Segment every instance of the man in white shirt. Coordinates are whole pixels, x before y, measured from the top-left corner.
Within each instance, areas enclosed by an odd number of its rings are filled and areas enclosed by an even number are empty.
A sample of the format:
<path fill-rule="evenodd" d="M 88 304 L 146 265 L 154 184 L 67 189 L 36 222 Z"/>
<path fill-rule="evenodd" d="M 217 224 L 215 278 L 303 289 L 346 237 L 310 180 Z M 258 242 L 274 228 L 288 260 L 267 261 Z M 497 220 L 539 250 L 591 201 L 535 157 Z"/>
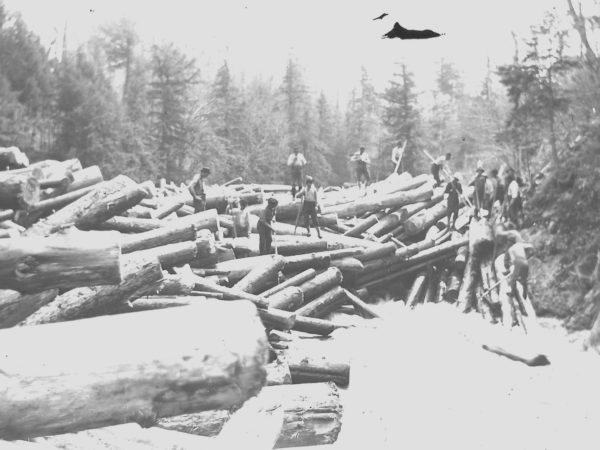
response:
<path fill-rule="evenodd" d="M 364 178 L 365 182 L 365 188 L 367 187 L 370 181 L 370 176 L 368 166 L 371 162 L 369 157 L 366 152 L 364 147 L 360 147 L 359 152 L 354 153 L 351 158 L 351 161 L 355 163 L 355 172 L 357 180 L 357 183 L 360 189 L 362 179 Z"/>
<path fill-rule="evenodd" d="M 301 188 L 302 184 L 302 172 L 307 163 L 305 157 L 299 151 L 297 147 L 293 147 L 293 153 L 289 155 L 287 162 L 287 166 L 290 167 L 291 173 L 292 196 L 295 197 L 296 195 L 296 187 Z"/>
<path fill-rule="evenodd" d="M 515 224 L 519 229 L 520 225 L 520 216 L 522 209 L 522 200 L 521 196 L 519 178 L 511 177 L 511 181 L 508 185 L 507 191 L 508 211 L 509 220 Z"/>

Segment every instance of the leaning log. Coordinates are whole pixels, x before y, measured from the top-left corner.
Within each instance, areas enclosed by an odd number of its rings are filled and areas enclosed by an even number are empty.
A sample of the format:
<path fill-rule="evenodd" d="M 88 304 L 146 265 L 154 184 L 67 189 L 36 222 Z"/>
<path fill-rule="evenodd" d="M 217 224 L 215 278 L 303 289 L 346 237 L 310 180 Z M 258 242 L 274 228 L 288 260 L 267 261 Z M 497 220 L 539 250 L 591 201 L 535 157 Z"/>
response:
<path fill-rule="evenodd" d="M 267 355 L 267 342 L 254 307 L 247 303 L 205 302 L 197 306 L 104 317 L 46 326 L 16 328 L 0 331 L 0 345 L 2 378 L 0 392 L 0 439 L 20 439 L 69 432 L 129 422 L 152 423 L 157 418 L 210 409 L 227 409 L 256 394 L 264 384 Z M 167 333 L 157 333 L 166 323 L 178 324 Z"/>
<path fill-rule="evenodd" d="M 187 216 L 181 217 L 173 221 L 173 223 L 184 224 L 189 224 L 194 226 L 197 230 L 204 229 L 209 230 L 213 232 L 219 230 L 219 223 L 218 214 L 216 209 L 210 209 L 205 211 L 192 214 Z"/>
<path fill-rule="evenodd" d="M 40 193 L 40 185 L 38 179 L 29 175 L 9 174 L 7 175 L 0 172 L 0 209 L 28 209 L 39 201 Z"/>
<path fill-rule="evenodd" d="M 496 272 L 500 278 L 499 285 L 494 288 L 494 291 L 497 291 L 498 301 L 500 302 L 502 314 L 502 323 L 504 327 L 511 329 L 513 325 L 513 314 L 512 310 L 513 306 L 509 295 L 511 288 L 505 276 L 503 275 L 506 269 L 504 263 L 504 254 L 501 254 L 495 259 L 494 264 Z"/>
<path fill-rule="evenodd" d="M 381 318 L 381 316 L 374 310 L 372 306 L 363 301 L 359 296 L 345 289 L 345 293 L 349 301 L 354 307 L 360 311 L 362 315 L 368 318 Z"/>
<path fill-rule="evenodd" d="M 278 272 L 282 270 L 285 264 L 285 260 L 282 256 L 276 255 L 272 255 L 272 257 L 263 264 L 255 267 L 243 278 L 234 285 L 234 288 L 253 294 L 258 294 L 271 284 L 273 281 L 277 282 Z"/>
<path fill-rule="evenodd" d="M 124 211 L 137 203 L 147 195 L 146 191 L 128 177 L 120 175 L 111 180 L 98 185 L 94 190 L 39 222 L 26 231 L 26 235 L 45 235 L 53 233 L 70 224 L 82 229 L 88 229 Z"/>
<path fill-rule="evenodd" d="M 310 302 L 320 295 L 336 286 L 340 285 L 343 279 L 341 271 L 337 268 L 330 268 L 318 274 L 313 278 L 299 285 L 299 287 L 302 291 L 304 295 L 304 302 Z"/>
<path fill-rule="evenodd" d="M 68 289 L 85 286 L 117 284 L 121 282 L 121 256 L 119 235 L 115 232 L 80 232 L 76 230 L 66 235 L 47 237 L 31 237 L 0 240 L 0 285 L 5 288 L 16 290 L 23 293 L 33 293 L 53 288 Z"/>
<path fill-rule="evenodd" d="M 8 328 L 16 325 L 42 307 L 54 300 L 58 294 L 58 289 L 52 289 L 30 294 L 22 294 L 16 291 L 10 290 L 0 290 L 0 328 Z"/>
<path fill-rule="evenodd" d="M 336 286 L 315 299 L 307 303 L 302 307 L 295 311 L 298 316 L 305 316 L 318 318 L 322 318 L 334 311 L 340 306 L 346 302 L 347 298 L 344 289 L 339 286 Z"/>
<path fill-rule="evenodd" d="M 415 278 L 407 295 L 406 302 L 406 307 L 414 308 L 423 298 L 424 292 L 427 286 L 427 271 L 421 271 Z"/>
<path fill-rule="evenodd" d="M 256 398 L 262 404 L 265 410 L 269 410 L 279 405 L 283 405 L 284 411 L 284 423 L 275 448 L 282 448 L 294 446 L 307 446 L 331 444 L 336 441 L 341 428 L 342 406 L 337 388 L 334 383 L 311 383 L 306 384 L 271 386 L 263 388 Z M 219 434 L 224 425 L 233 414 L 228 411 L 218 410 L 213 411 L 174 417 L 161 420 L 158 425 L 159 427 L 205 436 L 215 436 Z"/>
<path fill-rule="evenodd" d="M 478 273 L 477 266 L 474 262 L 473 254 L 469 253 L 457 298 L 457 305 L 462 312 L 467 312 L 474 306 L 476 301 L 475 294 L 476 284 L 478 279 L 477 277 Z"/>
<path fill-rule="evenodd" d="M 297 274 L 280 283 L 274 287 L 266 291 L 261 294 L 262 296 L 267 297 L 271 296 L 278 292 L 279 292 L 288 287 L 294 286 L 298 286 L 311 279 L 315 277 L 317 273 L 314 269 L 311 268 Z"/>
<path fill-rule="evenodd" d="M 122 270 L 123 281 L 119 284 L 112 286 L 87 287 L 72 289 L 59 296 L 53 301 L 41 308 L 21 322 L 21 325 L 35 325 L 72 320 L 105 314 L 129 300 L 144 295 L 152 289 L 157 289 L 163 278 L 163 273 L 157 259 L 143 260 L 126 257 Z"/>
<path fill-rule="evenodd" d="M 184 224 L 175 224 L 158 228 L 153 230 L 122 237 L 122 242 L 121 246 L 123 254 L 131 253 L 136 251 L 143 250 L 184 241 L 194 241 L 196 238 L 196 230 L 192 225 Z"/>

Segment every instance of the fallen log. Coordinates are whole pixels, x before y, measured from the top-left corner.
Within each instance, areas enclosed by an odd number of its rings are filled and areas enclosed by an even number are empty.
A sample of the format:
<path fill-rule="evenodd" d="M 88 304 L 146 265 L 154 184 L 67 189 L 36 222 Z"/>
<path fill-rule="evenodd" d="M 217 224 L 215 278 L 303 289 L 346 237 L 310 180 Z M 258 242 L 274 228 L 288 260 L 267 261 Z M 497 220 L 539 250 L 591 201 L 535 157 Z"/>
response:
<path fill-rule="evenodd" d="M 137 203 L 147 195 L 146 191 L 128 177 L 120 175 L 111 180 L 98 185 L 89 193 L 44 219 L 38 222 L 25 232 L 27 236 L 52 234 L 70 224 L 82 229 L 88 229 L 124 211 Z"/>
<path fill-rule="evenodd" d="M 184 205 L 184 201 L 181 199 L 171 199 L 166 202 L 156 209 L 155 211 L 151 212 L 150 217 L 156 219 L 162 219 L 166 217 L 180 209 Z"/>
<path fill-rule="evenodd" d="M 16 291 L 10 290 L 0 290 L 0 328 L 6 328 L 13 327 L 36 311 L 56 298 L 58 291 L 57 289 L 52 289 L 30 294 L 22 294 Z"/>
<path fill-rule="evenodd" d="M 77 171 L 71 172 L 72 178 L 71 182 L 64 191 L 65 193 L 72 192 L 78 190 L 101 183 L 104 179 L 99 167 L 95 165 L 81 169 Z M 59 192 L 52 191 L 51 194 L 53 196 L 59 193 Z"/>
<path fill-rule="evenodd" d="M 299 287 L 302 291 L 304 295 L 304 301 L 309 302 L 315 299 L 322 294 L 341 284 L 343 280 L 343 276 L 341 272 L 338 268 L 330 268 L 318 274 L 313 278 L 299 285 Z"/>
<path fill-rule="evenodd" d="M 487 255 L 481 259 L 479 265 L 480 277 L 482 281 L 482 287 L 485 293 L 487 291 L 486 298 L 492 306 L 500 305 L 500 301 L 496 290 L 492 288 L 496 283 L 496 275 L 492 263 L 492 254 Z"/>
<path fill-rule="evenodd" d="M 492 290 L 496 291 L 497 290 L 498 300 L 501 306 L 502 318 L 502 323 L 504 327 L 511 329 L 513 325 L 513 311 L 512 313 L 513 306 L 509 294 L 511 290 L 509 283 L 503 274 L 505 270 L 504 261 L 504 254 L 501 254 L 495 259 L 494 264 L 496 272 L 500 277 L 498 286 L 494 287 Z"/>
<path fill-rule="evenodd" d="M 311 317 L 300 316 L 296 316 L 294 324 L 292 328 L 293 330 L 311 334 L 315 334 L 324 336 L 328 336 L 330 334 L 335 330 L 339 328 L 345 328 L 345 326 L 340 325 L 330 321 Z"/>
<path fill-rule="evenodd" d="M 24 293 L 33 293 L 54 288 L 69 289 L 78 287 L 117 284 L 121 282 L 121 254 L 118 234 L 114 232 L 82 232 L 74 231 L 66 235 L 43 238 L 39 237 L 17 238 L 0 240 L 0 286 Z"/>
<path fill-rule="evenodd" d="M 451 273 L 445 294 L 443 299 L 448 302 L 452 303 L 456 302 L 458 297 L 463 276 L 462 277 L 462 272 L 455 269 Z"/>
<path fill-rule="evenodd" d="M 363 262 L 365 262 L 388 257 L 395 253 L 397 248 L 395 244 L 391 243 L 387 243 L 367 248 L 365 248 L 362 253 L 363 254 L 356 255 L 356 258 Z"/>
<path fill-rule="evenodd" d="M 3 374 L 0 392 L 0 438 L 17 439 L 71 432 L 127 422 L 152 423 L 158 418 L 214 408 L 226 409 L 239 404 L 259 391 L 265 381 L 265 366 L 267 359 L 267 344 L 263 328 L 258 320 L 255 308 L 247 303 L 228 304 L 208 301 L 192 307 L 110 316 L 46 326 L 16 328 L 0 331 L 0 351 L 3 356 L 0 366 Z M 178 324 L 167 333 L 156 333 L 166 323 Z M 135 339 L 130 338 L 135 329 Z"/>
<path fill-rule="evenodd" d="M 156 295 L 162 295 L 169 296 L 167 295 L 183 296 L 192 295 L 192 291 L 194 291 L 195 285 L 195 280 L 191 277 L 180 274 L 172 275 L 165 272 L 163 275 L 163 279 L 155 292 Z M 152 293 L 149 291 L 148 295 Z"/>
<path fill-rule="evenodd" d="M 405 302 L 407 307 L 414 308 L 416 304 L 422 301 L 424 292 L 427 285 L 427 271 L 421 271 L 415 278 L 407 295 L 406 302 Z"/>
<path fill-rule="evenodd" d="M 287 261 L 281 256 L 277 255 L 273 255 L 262 265 L 256 266 L 243 278 L 234 285 L 234 288 L 253 294 L 257 294 L 264 290 L 273 280 L 277 281 L 278 274 L 283 268 Z"/>
<path fill-rule="evenodd" d="M 9 210 L 0 210 L 0 222 L 8 221 L 13 220 L 15 213 L 15 211 L 11 209 L 7 209 Z"/>
<path fill-rule="evenodd" d="M 349 301 L 355 308 L 359 310 L 362 315 L 368 318 L 381 318 L 381 316 L 373 309 L 371 305 L 369 305 L 365 302 L 358 296 L 346 289 L 345 293 Z"/>
<path fill-rule="evenodd" d="M 320 239 L 304 239 L 298 238 L 291 240 L 280 241 L 275 238 L 276 242 L 273 243 L 271 247 L 271 251 L 274 252 L 276 248 L 279 255 L 288 256 L 316 252 L 326 251 L 328 248 L 328 244 L 326 240 Z"/>
<path fill-rule="evenodd" d="M 447 207 L 446 202 L 441 202 L 410 217 L 404 222 L 404 229 L 408 236 L 413 236 L 427 229 L 436 223 L 438 220 L 446 215 Z"/>
<path fill-rule="evenodd" d="M 151 248 L 130 253 L 132 258 L 145 259 L 157 259 L 160 264 L 160 266 L 166 269 L 187 264 L 195 259 L 198 254 L 197 242 L 187 241 L 185 242 L 179 242 L 158 247 Z"/>
<path fill-rule="evenodd" d="M 519 362 L 532 367 L 543 366 L 549 365 L 550 361 L 546 355 L 536 352 L 532 352 L 528 349 L 514 346 L 508 349 L 498 345 L 492 345 L 482 344 L 483 349 L 501 356 L 503 356 L 511 360 Z"/>
<path fill-rule="evenodd" d="M 372 227 L 378 223 L 382 219 L 386 216 L 385 212 L 380 211 L 370 215 L 367 218 L 359 220 L 354 226 L 344 233 L 345 236 L 360 237 L 364 232 Z"/>
<path fill-rule="evenodd" d="M 315 277 L 317 273 L 316 270 L 311 268 L 299 273 L 280 283 L 274 287 L 260 294 L 265 297 L 269 297 L 279 292 L 288 287 L 294 286 L 298 286 L 311 279 Z"/>
<path fill-rule="evenodd" d="M 285 351 L 285 360 L 288 364 L 292 379 L 292 384 L 313 383 L 332 382 L 341 387 L 347 387 L 350 380 L 350 364 L 346 361 L 333 361 L 329 358 L 324 356 L 307 356 L 303 354 L 299 354 L 299 350 Z"/>
<path fill-rule="evenodd" d="M 119 306 L 110 312 L 112 314 L 118 314 L 134 312 L 146 311 L 188 306 L 197 304 L 201 301 L 206 300 L 206 297 L 190 296 L 171 296 L 167 297 L 157 296 L 150 296 L 137 299 L 131 302 L 127 302 Z M 218 299 L 209 296 L 213 301 Z"/>
<path fill-rule="evenodd" d="M 312 253 L 290 256 L 285 257 L 285 264 L 283 268 L 284 273 L 297 272 L 312 268 L 317 270 L 329 267 L 331 260 L 331 256 L 326 252 L 320 252 L 316 253 Z"/>
<path fill-rule="evenodd" d="M 337 286 L 324 293 L 315 299 L 310 301 L 300 308 L 295 311 L 298 316 L 305 316 L 318 318 L 322 318 L 334 311 L 338 307 L 342 305 L 347 299 L 344 289 L 339 286 Z"/>
<path fill-rule="evenodd" d="M 292 379 L 289 367 L 287 363 L 279 358 L 276 358 L 273 362 L 269 363 L 266 367 L 267 375 L 266 382 L 266 386 L 285 385 L 292 384 Z"/>
<path fill-rule="evenodd" d="M 121 242 L 121 250 L 123 254 L 131 253 L 137 251 L 158 247 L 179 242 L 190 241 L 195 241 L 197 233 L 196 230 L 192 225 L 184 224 L 175 224 L 161 227 L 153 230 L 135 234 L 123 236 Z"/>
<path fill-rule="evenodd" d="M 153 210 L 152 208 L 145 207 L 138 204 L 131 207 L 121 214 L 126 217 L 141 218 L 152 218 L 152 214 Z"/>
<path fill-rule="evenodd" d="M 94 226 L 93 228 L 97 230 L 112 230 L 127 234 L 132 233 L 141 233 L 157 229 L 166 226 L 167 224 L 157 219 L 148 219 L 116 216 Z"/>
<path fill-rule="evenodd" d="M 156 259 L 146 260 L 136 258 L 126 257 L 122 269 L 122 281 L 119 285 L 109 286 L 87 287 L 73 289 L 64 293 L 51 302 L 41 308 L 21 322 L 20 325 L 32 325 L 73 320 L 105 314 L 129 300 L 139 297 L 152 290 L 156 290 L 163 279 L 163 275 L 160 265 Z"/>
<path fill-rule="evenodd" d="M 475 294 L 475 289 L 477 281 L 477 275 L 478 273 L 476 264 L 474 264 L 474 258 L 470 252 L 465 267 L 457 299 L 457 305 L 462 312 L 467 312 L 474 306 L 476 301 Z"/>
<path fill-rule="evenodd" d="M 209 268 L 217 270 L 219 274 L 227 276 L 232 283 L 236 283 L 248 274 L 253 268 L 266 263 L 271 259 L 271 255 L 264 255 L 260 256 L 235 259 L 235 256 L 231 259 L 214 264 Z M 208 268 L 210 265 L 202 263 L 193 265 Z M 218 249 L 216 254 L 220 253 Z M 234 252 L 229 249 L 229 251 Z"/>
<path fill-rule="evenodd" d="M 267 299 L 269 303 L 269 307 L 289 311 L 293 311 L 301 307 L 304 302 L 304 295 L 301 289 L 295 286 L 290 286 L 272 295 Z"/>
<path fill-rule="evenodd" d="M 275 448 L 281 448 L 293 446 L 319 445 L 330 444 L 336 441 L 341 427 L 342 408 L 337 387 L 334 383 L 311 383 L 305 384 L 271 386 L 263 388 L 256 398 L 267 410 L 283 404 L 284 414 L 284 423 Z M 228 411 L 217 410 L 208 412 L 179 416 L 161 420 L 157 426 L 171 430 L 175 430 L 205 436 L 217 436 L 232 414 Z"/>
<path fill-rule="evenodd" d="M 333 267 L 337 267 L 341 271 L 343 275 L 347 277 L 352 275 L 363 271 L 364 267 L 361 261 L 356 258 L 350 257 L 345 258 L 337 259 L 331 261 L 330 265 Z"/>
<path fill-rule="evenodd" d="M 9 147 L 0 147 L 0 170 L 13 169 L 23 168 L 29 166 L 29 160 L 26 154 L 22 152 L 19 148 L 15 146 Z"/>
<path fill-rule="evenodd" d="M 176 223 L 181 225 L 188 224 L 192 225 L 198 230 L 202 229 L 206 229 L 212 232 L 219 231 L 219 223 L 218 214 L 216 209 L 208 209 L 208 210 L 196 213 L 186 216 L 180 217 L 172 222 L 174 224 Z"/>
<path fill-rule="evenodd" d="M 27 210 L 39 201 L 40 193 L 40 185 L 38 179 L 32 176 L 15 174 L 7 174 L 0 171 L 0 208 L 5 209 L 12 209 L 16 210 L 21 209 Z"/>

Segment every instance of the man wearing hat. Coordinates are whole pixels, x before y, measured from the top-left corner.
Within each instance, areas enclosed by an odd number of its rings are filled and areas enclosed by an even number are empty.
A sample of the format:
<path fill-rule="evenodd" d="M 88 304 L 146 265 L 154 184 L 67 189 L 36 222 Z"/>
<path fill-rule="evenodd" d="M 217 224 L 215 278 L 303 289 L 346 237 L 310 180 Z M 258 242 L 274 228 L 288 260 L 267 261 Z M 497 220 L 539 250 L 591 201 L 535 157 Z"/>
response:
<path fill-rule="evenodd" d="M 290 167 L 291 174 L 292 196 L 295 197 L 296 191 L 296 187 L 301 188 L 302 184 L 302 169 L 306 166 L 307 162 L 303 154 L 299 153 L 298 147 L 294 146 L 292 154 L 289 155 L 287 162 L 287 166 Z"/>
<path fill-rule="evenodd" d="M 462 192 L 462 186 L 459 179 L 461 174 L 455 173 L 451 182 L 447 183 L 444 193 L 448 195 L 447 198 L 447 215 L 448 229 L 454 230 L 455 223 L 458 216 L 459 208 L 459 197 Z"/>
<path fill-rule="evenodd" d="M 484 170 L 482 161 L 478 161 L 476 171 L 477 173 L 473 180 L 469 184 L 469 186 L 474 186 L 474 214 L 475 218 L 479 218 L 479 210 L 485 207 L 485 199 L 486 181 L 487 177 Z"/>
<path fill-rule="evenodd" d="M 523 242 L 515 242 L 505 253 L 504 263 L 506 270 L 504 273 L 505 276 L 509 275 L 509 284 L 511 288 L 511 293 L 509 294 L 516 298 L 517 292 L 517 281 L 519 281 L 523 289 L 523 298 L 526 299 L 528 295 L 528 281 L 529 269 L 528 258 L 532 256 L 533 252 L 533 247 L 531 244 Z"/>
<path fill-rule="evenodd" d="M 273 196 L 267 200 L 267 206 L 260 212 L 257 227 L 257 231 L 259 235 L 259 250 L 261 255 L 266 255 L 271 253 L 272 235 L 274 232 L 272 225 L 275 219 L 276 209 L 278 202 Z"/>
<path fill-rule="evenodd" d="M 297 198 L 304 197 L 304 203 L 303 201 L 302 211 L 305 221 L 305 226 L 307 230 L 307 234 L 310 238 L 310 222 L 311 220 L 317 232 L 318 238 L 322 238 L 318 224 L 317 213 L 317 209 L 319 209 L 318 200 L 318 193 L 315 187 L 311 176 L 306 176 L 306 185 L 296 196 Z"/>
<path fill-rule="evenodd" d="M 206 202 L 205 181 L 210 174 L 210 169 L 205 167 L 201 169 L 200 174 L 196 174 L 188 187 L 189 191 L 193 198 L 193 203 L 195 213 L 206 210 Z"/>

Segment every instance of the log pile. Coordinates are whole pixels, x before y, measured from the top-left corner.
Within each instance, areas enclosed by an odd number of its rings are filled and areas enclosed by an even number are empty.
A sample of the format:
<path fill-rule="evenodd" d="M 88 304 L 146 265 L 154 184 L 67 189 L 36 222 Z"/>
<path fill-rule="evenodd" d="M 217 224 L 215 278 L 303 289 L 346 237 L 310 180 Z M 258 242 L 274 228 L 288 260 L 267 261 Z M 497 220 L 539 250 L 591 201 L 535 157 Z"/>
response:
<path fill-rule="evenodd" d="M 0 439 L 15 440 L 133 422 L 214 437 L 248 397 L 256 394 L 267 410 L 280 401 L 284 413 L 276 447 L 333 444 L 341 428 L 343 408 L 337 391 L 352 383 L 349 361 L 334 361 L 317 354 L 299 354 L 288 342 L 309 335 L 325 338 L 351 326 L 342 316 L 356 316 L 356 321 L 381 318 L 375 302 L 386 291 L 412 309 L 422 303 L 449 302 L 466 312 L 476 311 L 489 321 L 531 329 L 536 319 L 529 299 L 511 295 L 491 226 L 485 219 L 472 221 L 470 211 L 463 207 L 453 230 L 447 229 L 445 200 L 428 175 L 395 174 L 370 186 L 369 195 L 359 195 L 354 187 L 321 194 L 320 238 L 306 236 L 304 223 L 297 224 L 301 203 L 291 198 L 286 186 L 225 183 L 208 189 L 206 211 L 194 212 L 188 187 L 162 181 L 139 183 L 123 175 L 105 180 L 98 166 L 83 168 L 78 160 L 27 163 L 0 173 L 0 324 L 6 334 L 0 371 L 6 384 L 0 408 Z M 257 216 L 271 195 L 280 200 L 270 255 L 258 254 Z M 252 231 L 248 237 L 233 237 L 234 218 L 227 213 L 231 196 L 247 201 Z M 49 387 L 29 392 L 27 384 L 36 377 L 50 377 L 55 379 Z M 122 360 L 106 357 L 105 347 L 124 349 Z M 83 341 L 91 353 L 85 356 L 69 349 Z M 86 373 L 74 385 L 69 376 L 81 373 L 86 363 Z M 11 407 L 24 413 L 18 418 L 10 414 Z M 114 377 L 116 371 L 126 370 L 126 376 Z M 68 396 L 83 399 L 75 405 Z M 39 348 L 22 342 L 43 343 Z"/>

